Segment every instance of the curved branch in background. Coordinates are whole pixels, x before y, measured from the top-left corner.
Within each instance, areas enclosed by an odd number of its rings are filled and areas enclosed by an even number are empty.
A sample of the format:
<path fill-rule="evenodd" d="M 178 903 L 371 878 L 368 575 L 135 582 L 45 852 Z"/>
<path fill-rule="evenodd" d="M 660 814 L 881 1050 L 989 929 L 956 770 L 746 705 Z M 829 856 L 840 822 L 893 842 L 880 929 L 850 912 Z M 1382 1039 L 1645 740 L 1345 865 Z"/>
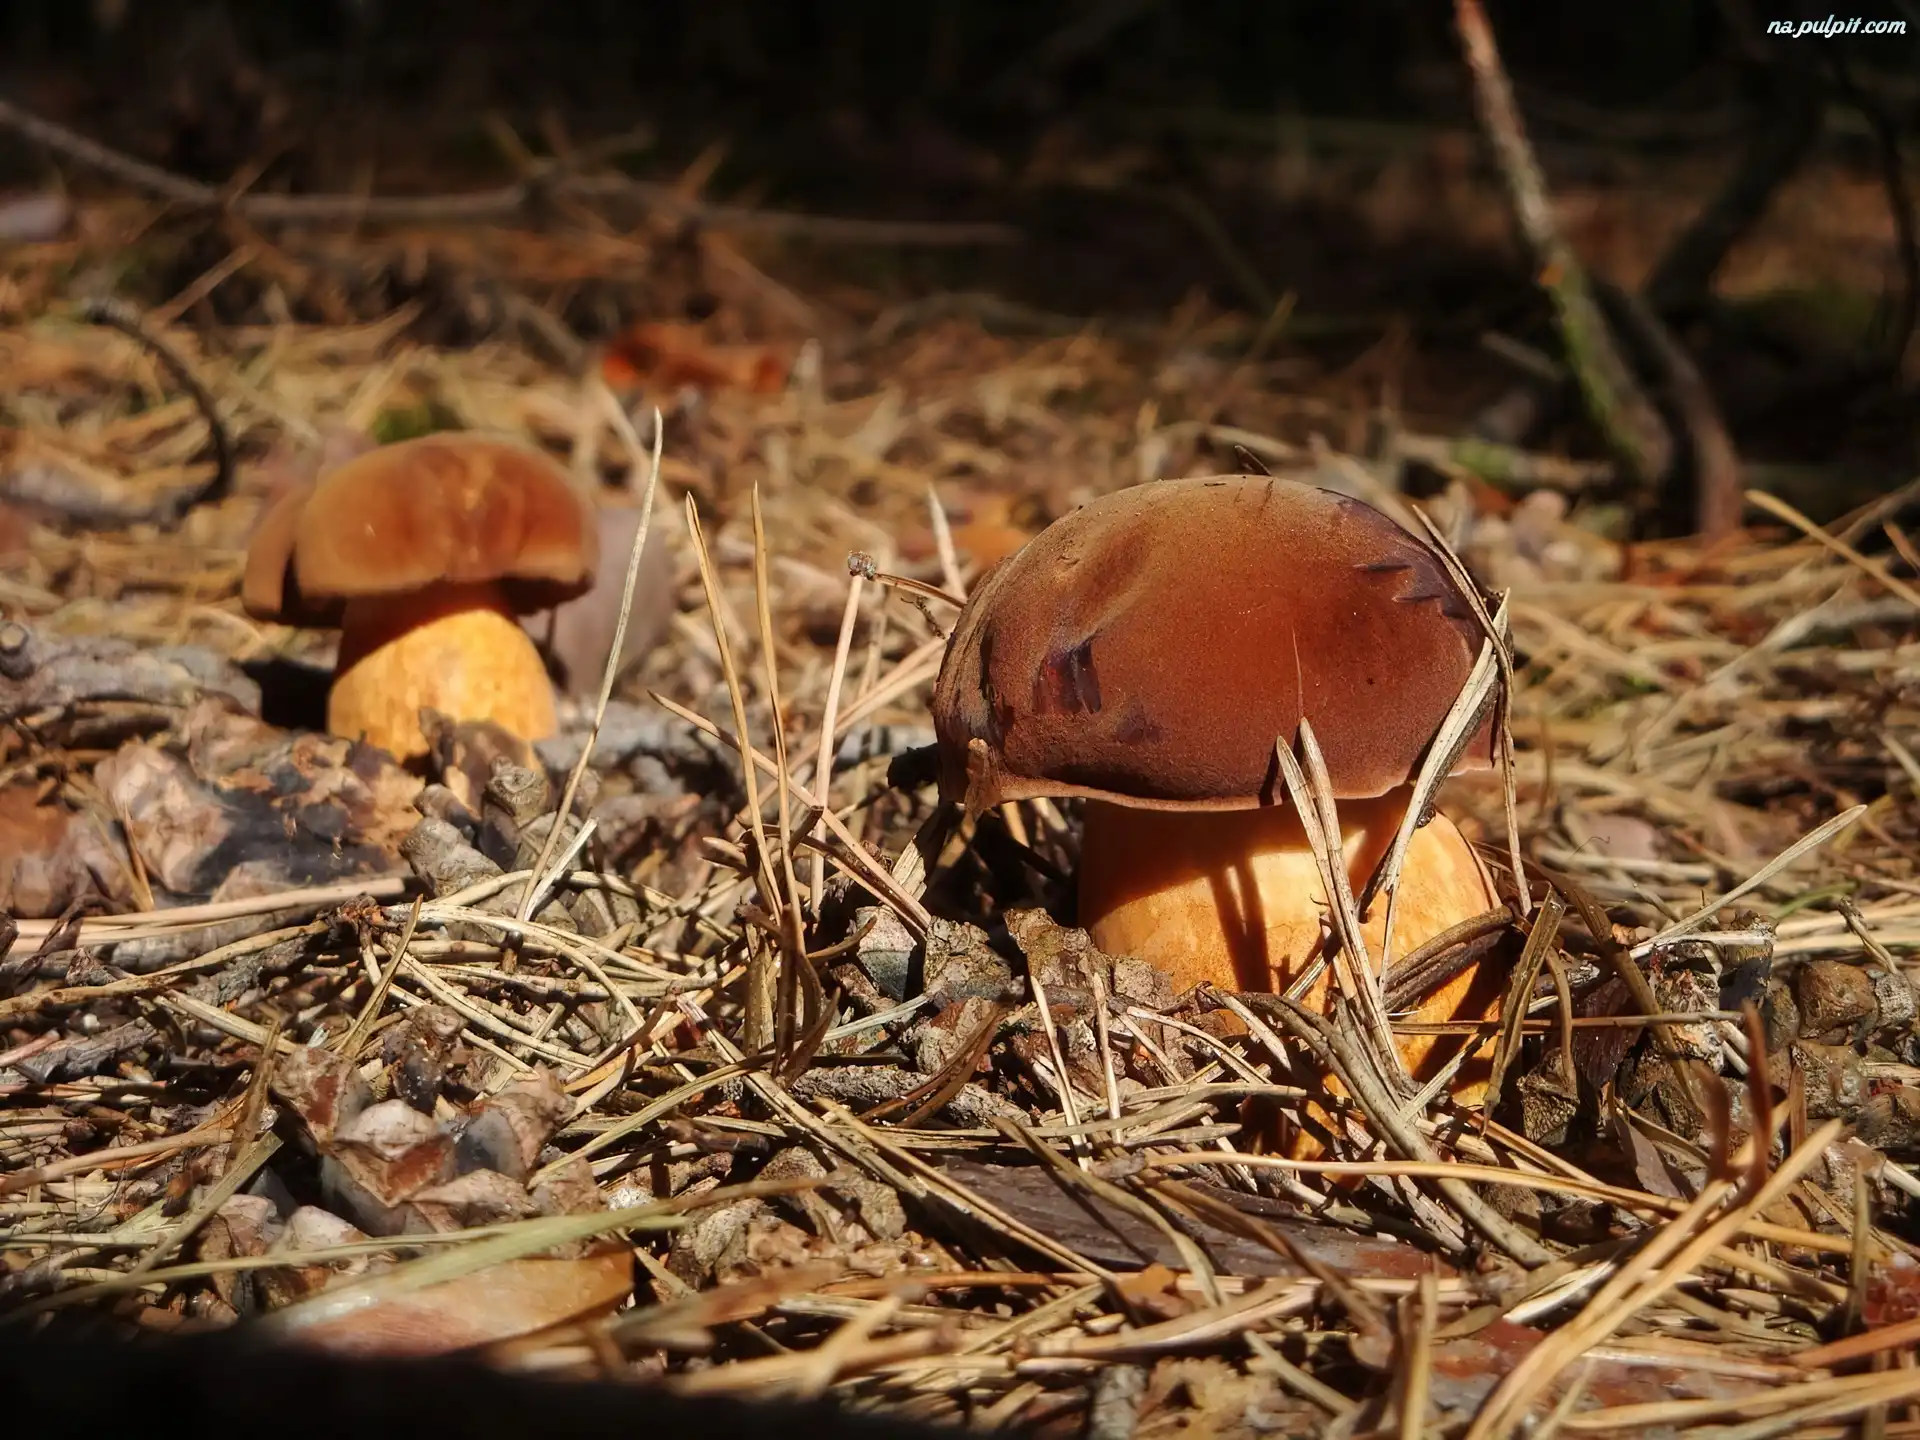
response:
<path fill-rule="evenodd" d="M 171 500 L 164 515 L 156 517 L 166 524 L 175 524 L 194 505 L 219 501 L 231 493 L 236 465 L 233 441 L 212 394 L 180 353 L 149 328 L 131 306 L 113 297 L 90 299 L 80 307 L 81 316 L 89 322 L 117 330 L 148 350 L 186 391 L 207 423 L 215 468 L 214 474 L 198 492 L 187 492 Z"/>
<path fill-rule="evenodd" d="M 1640 386 L 1615 343 L 1575 253 L 1555 222 L 1543 177 L 1527 137 L 1480 0 L 1455 0 L 1455 16 L 1482 124 L 1493 147 L 1518 224 L 1534 264 L 1538 281 L 1553 304 L 1558 330 L 1587 411 L 1623 472 L 1639 487 L 1653 486 L 1671 471 L 1675 453 L 1674 440 L 1660 414 Z"/>
<path fill-rule="evenodd" d="M 1908 187 L 1900 134 L 1878 99 L 1863 89 L 1855 80 L 1842 52 L 1834 51 L 1826 55 L 1842 97 L 1857 111 L 1873 135 L 1895 235 L 1896 251 L 1901 271 L 1901 289 L 1888 322 L 1878 363 L 1890 371 L 1899 371 L 1920 317 L 1920 237 L 1917 233 L 1913 197 Z"/>
<path fill-rule="evenodd" d="M 1662 314 L 1694 309 L 1706 300 L 1715 274 L 1732 248 L 1757 225 L 1777 192 L 1794 175 L 1820 133 L 1824 98 L 1820 87 L 1796 69 L 1778 68 L 1781 93 L 1773 97 L 1726 184 L 1667 250 L 1642 288 L 1648 302 Z"/>

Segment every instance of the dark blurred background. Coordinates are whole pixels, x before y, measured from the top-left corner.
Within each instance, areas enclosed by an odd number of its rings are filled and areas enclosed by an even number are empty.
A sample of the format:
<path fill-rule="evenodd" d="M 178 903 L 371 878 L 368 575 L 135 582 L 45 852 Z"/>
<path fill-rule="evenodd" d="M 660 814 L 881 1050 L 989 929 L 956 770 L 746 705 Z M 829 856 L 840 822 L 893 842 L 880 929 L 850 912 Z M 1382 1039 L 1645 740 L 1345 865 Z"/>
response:
<path fill-rule="evenodd" d="M 279 5 L 222 0 L 10 0 L 0 7 L 0 97 L 176 174 L 257 192 L 439 193 L 504 183 L 581 154 L 710 200 L 840 215 L 1011 223 L 1022 242 L 1004 247 L 820 247 L 798 288 L 816 296 L 841 283 L 881 304 L 934 293 L 989 293 L 1061 317 L 1160 315 L 1190 302 L 1262 318 L 1287 300 L 1293 342 L 1365 348 L 1392 322 L 1441 354 L 1496 328 L 1551 348 L 1551 333 L 1477 122 L 1450 4 L 1381 0 L 1081 0 L 1060 4 L 578 0 L 321 0 Z M 1779 459 L 1811 459 L 1863 445 L 1889 473 L 1920 465 L 1911 337 L 1920 294 L 1912 183 L 1920 125 L 1920 6 L 1912 0 L 1858 0 L 1860 17 L 1905 20 L 1906 36 L 1769 37 L 1767 22 L 1825 17 L 1829 6 L 1743 0 L 1488 0 L 1486 8 L 1571 241 L 1601 278 L 1647 295 L 1707 373 L 1737 439 Z M 681 297 L 564 298 L 564 322 L 589 341 L 662 304 L 711 305 L 696 283 Z M 100 181 L 0 128 L 0 187 Z M 142 277 L 157 301 L 216 263 L 231 236 L 201 236 Z M 1709 245 L 1688 231 L 1746 173 L 1748 213 Z M 229 321 L 249 302 L 244 276 L 213 298 Z"/>
<path fill-rule="evenodd" d="M 213 181 L 254 165 L 291 183 L 338 185 L 362 178 L 368 162 L 445 166 L 490 156 L 478 119 L 495 111 L 534 133 L 557 117 L 579 138 L 651 123 L 656 161 L 685 160 L 724 135 L 730 169 L 787 198 L 885 182 L 917 194 L 981 179 L 981 152 L 1011 171 L 1061 125 L 1117 143 L 1153 143 L 1177 166 L 1181 152 L 1275 131 L 1286 115 L 1389 121 L 1468 121 L 1471 109 L 1448 4 L 1411 0 L 1086 0 L 1061 4 L 899 3 L 895 0 L 724 0 L 643 4 L 622 0 L 314 0 L 282 5 L 216 0 L 10 0 L 0 8 L 0 84 L 6 93 L 148 158 Z M 1495 0 L 1486 7 L 1517 85 L 1548 107 L 1535 123 L 1641 145 L 1662 138 L 1629 113 L 1654 106 L 1677 119 L 1672 141 L 1739 125 L 1739 110 L 1777 90 L 1778 73 L 1840 57 L 1889 84 L 1909 120 L 1919 95 L 1920 37 L 1782 41 L 1764 36 L 1766 20 L 1824 13 L 1828 7 L 1738 0 L 1620 0 L 1604 5 Z M 1896 18 L 1916 8 L 1905 0 L 1870 0 L 1862 11 Z"/>

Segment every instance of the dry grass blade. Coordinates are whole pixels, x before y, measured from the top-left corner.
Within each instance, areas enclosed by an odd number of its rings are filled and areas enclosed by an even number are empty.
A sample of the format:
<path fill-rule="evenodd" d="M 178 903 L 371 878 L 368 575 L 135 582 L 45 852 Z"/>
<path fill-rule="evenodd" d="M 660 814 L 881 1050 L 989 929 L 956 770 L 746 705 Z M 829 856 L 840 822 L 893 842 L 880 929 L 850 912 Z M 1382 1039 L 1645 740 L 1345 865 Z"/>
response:
<path fill-rule="evenodd" d="M 1696 1263 L 1768 1207 L 1811 1167 L 1846 1129 L 1840 1121 L 1830 1119 L 1787 1156 L 1781 1167 L 1756 1190 L 1723 1181 L 1708 1184 L 1682 1214 L 1660 1229 L 1591 1299 L 1576 1318 L 1551 1334 L 1504 1377 L 1475 1416 L 1466 1440 L 1490 1440 L 1516 1426 L 1563 1368 L 1687 1278 Z"/>
<path fill-rule="evenodd" d="M 1077 1131 L 1081 1123 L 1078 1104 L 1057 1027 L 1052 1016 L 1045 985 L 1037 973 L 1029 973 L 1028 982 L 1057 1079 L 1056 1088 L 1067 1125 Z M 1081 1163 L 1086 1164 L 1086 1157 L 1082 1152 Z M 1077 1143 L 1076 1150 L 1084 1150 Z"/>
<path fill-rule="evenodd" d="M 1789 1358 L 1793 1364 L 1809 1369 L 1832 1369 L 1888 1352 L 1907 1351 L 1920 1344 L 1920 1316 L 1896 1323 L 1884 1325 L 1819 1346 L 1797 1352 Z"/>
<path fill-rule="evenodd" d="M 890 1139 L 882 1130 L 872 1128 L 841 1109 L 829 1113 L 836 1124 L 860 1135 L 917 1182 L 908 1192 L 918 1195 L 936 1195 L 1050 1259 L 1075 1276 L 1097 1278 L 1111 1294 L 1119 1295 L 1119 1277 L 1112 1271 L 1019 1220 L 972 1189 Z"/>
<path fill-rule="evenodd" d="M 821 821 L 840 843 L 845 853 L 838 857 L 855 876 L 898 912 L 903 920 L 919 934 L 924 935 L 932 919 L 923 905 L 894 881 L 886 867 L 873 857 L 831 811 L 821 810 Z M 739 738 L 706 718 L 655 692 L 653 698 L 669 711 L 718 741 L 736 750 L 741 748 Z M 774 762 L 756 749 L 748 747 L 752 765 L 771 774 L 775 772 Z M 818 801 L 807 789 L 796 782 L 791 782 L 794 793 L 804 805 L 818 809 Z"/>
<path fill-rule="evenodd" d="M 1475 665 L 1427 751 L 1415 780 L 1404 817 L 1387 852 L 1366 885 L 1360 898 L 1360 911 L 1364 915 L 1378 890 L 1384 888 L 1387 908 L 1379 970 L 1382 977 L 1390 968 L 1400 880 L 1407 851 L 1418 828 L 1431 817 L 1435 794 L 1452 769 L 1494 699 L 1499 678 L 1493 639 L 1484 640 Z"/>
<path fill-rule="evenodd" d="M 1283 779 L 1316 861 L 1335 924 L 1335 946 L 1332 963 L 1342 991 L 1360 1010 L 1371 1065 L 1384 1084 L 1401 1099 L 1413 1094 L 1413 1086 L 1393 1039 L 1378 975 L 1369 961 L 1345 866 L 1344 849 L 1330 786 L 1310 724 L 1303 717 L 1298 741 L 1313 773 L 1312 782 L 1283 741 L 1274 747 Z"/>
<path fill-rule="evenodd" d="M 838 713 L 865 577 L 856 569 L 850 574 L 848 592 L 838 633 L 821 724 L 821 733 L 814 776 L 814 788 L 822 808 L 830 808 Z M 823 901 L 825 882 L 825 857 L 817 851 L 810 859 L 810 891 L 812 908 L 817 916 Z"/>
<path fill-rule="evenodd" d="M 1557 944 L 1559 927 L 1566 906 L 1556 890 L 1549 889 L 1532 917 L 1527 940 L 1508 985 L 1501 1012 L 1500 1027 L 1481 1105 L 1486 1116 L 1498 1109 L 1505 1079 L 1518 1054 L 1523 1034 L 1521 1023 L 1532 1003 L 1536 981 L 1550 948 Z"/>
<path fill-rule="evenodd" d="M 1276 1021 L 1312 1051 L 1323 1067 L 1333 1072 L 1365 1116 L 1374 1133 L 1406 1162 L 1439 1163 L 1436 1153 L 1378 1077 L 1368 1072 L 1366 1053 L 1346 1040 L 1335 1024 L 1284 997 L 1252 994 L 1238 997 L 1219 992 L 1217 1001 L 1244 1019 L 1256 1014 Z M 1437 1188 L 1462 1219 L 1523 1265 L 1531 1267 L 1551 1263 L 1556 1256 L 1491 1207 L 1462 1180 L 1447 1173 L 1435 1176 Z M 1375 1172 L 1385 1177 L 1397 1174 L 1399 1167 L 1388 1165 Z M 1458 1241 L 1442 1235 L 1435 1238 L 1458 1250 Z"/>
<path fill-rule="evenodd" d="M 1122 1116 L 1122 1104 L 1111 1039 L 1110 999 L 1108 993 L 1108 983 L 1102 967 L 1095 965 L 1091 972 L 1096 1044 L 1103 1074 L 1104 1090 L 1109 1119 L 1117 1123 Z"/>
<path fill-rule="evenodd" d="M 1632 952 L 1637 958 L 1694 932 L 1723 909 L 1765 885 L 1804 856 L 1818 849 L 1866 816 L 1870 807 L 1860 803 L 1832 817 L 1783 851 L 1743 881 L 1713 901 L 1670 925 L 1648 940 L 1635 945 Z"/>
<path fill-rule="evenodd" d="M 743 751 L 742 772 L 749 824 L 754 842 L 753 869 L 764 904 L 771 909 L 779 905 L 780 891 L 772 872 L 773 857 L 766 833 L 757 766 L 746 754 L 749 730 L 745 695 L 725 623 L 721 596 L 693 495 L 687 496 L 685 514 L 708 604 L 709 616 L 733 711 L 737 747 Z M 747 980 L 747 1014 L 746 1043 L 751 1051 L 767 1050 L 775 1042 L 777 976 L 772 953 L 762 941 L 751 948 Z M 769 762 L 778 783 L 785 783 L 784 771 Z"/>
<path fill-rule="evenodd" d="M 1628 1210 L 1653 1214 L 1675 1214 L 1684 1202 L 1587 1179 L 1461 1162 L 1401 1160 L 1308 1160 L 1243 1152 L 1186 1150 L 1156 1153 L 1143 1159 L 1143 1168 L 1150 1170 L 1233 1165 L 1337 1176 L 1363 1176 L 1384 1175 L 1439 1179 L 1447 1178 L 1605 1202 Z"/>
<path fill-rule="evenodd" d="M 930 481 L 926 490 L 930 524 L 934 536 L 943 579 L 948 592 L 964 601 L 966 597 L 966 588 L 960 571 L 950 525 L 936 488 Z"/>
<path fill-rule="evenodd" d="M 1216 1306 L 1226 1303 L 1212 1265 L 1197 1243 L 1144 1198 L 1119 1185 L 1090 1172 L 1069 1165 L 1031 1130 L 1012 1121 L 1001 1121 L 997 1127 L 1023 1145 L 1040 1160 L 1056 1183 L 1070 1195 L 1080 1188 L 1152 1226 L 1174 1247 L 1199 1285 L 1208 1303 Z"/>
<path fill-rule="evenodd" d="M 778 675 L 778 662 L 767 570 L 767 544 L 759 486 L 751 491 L 756 599 L 767 697 L 771 713 L 779 832 L 780 890 L 765 897 L 777 919 L 783 960 L 776 988 L 773 1043 L 776 1067 L 784 1074 L 795 1063 L 803 1067 L 809 1057 L 795 1053 L 795 1026 L 799 1018 L 807 1031 L 825 1031 L 820 1021 L 819 988 L 806 955 L 804 913 L 792 857 L 795 837 L 790 796 L 790 771 Z M 804 991 L 806 1014 L 796 1018 L 796 997 Z"/>
<path fill-rule="evenodd" d="M 646 544 L 650 532 L 659 475 L 664 426 L 657 408 L 654 414 L 654 440 L 642 502 L 640 519 L 629 555 L 618 616 L 596 700 L 595 713 L 580 756 L 569 775 L 556 807 L 554 818 L 516 910 L 516 917 L 524 923 L 532 918 L 541 892 L 553 882 L 550 867 L 567 827 L 573 803 L 599 737 L 617 675 Z M 637 465 L 644 451 L 623 408 L 603 383 L 596 387 L 597 397 L 629 449 L 630 463 Z"/>
<path fill-rule="evenodd" d="M 1427 940 L 1393 965 L 1383 980 L 1383 991 L 1390 1014 L 1410 1007 L 1487 954 L 1516 923 L 1513 910 L 1504 905 L 1464 920 Z"/>
<path fill-rule="evenodd" d="M 1512 716 L 1517 690 L 1512 661 L 1511 594 L 1499 592 L 1496 610 L 1489 612 L 1483 591 L 1443 533 L 1424 509 L 1414 506 L 1413 512 L 1459 592 L 1464 596 L 1482 630 L 1484 640 L 1492 645 L 1501 676 L 1496 698 L 1496 729 L 1505 828 L 1512 878 L 1522 917 L 1530 911 L 1531 905 L 1520 838 Z"/>
<path fill-rule="evenodd" d="M 141 1281 L 184 1244 L 235 1194 L 252 1179 L 258 1171 L 281 1147 L 280 1137 L 269 1134 L 253 1142 L 228 1168 L 218 1181 L 211 1185 L 195 1206 L 163 1240 L 151 1248 L 126 1272 L 129 1283 Z"/>
<path fill-rule="evenodd" d="M 223 1127 L 190 1131 L 158 1140 L 115 1147 L 106 1151 L 67 1156 L 52 1162 L 0 1175 L 0 1198 L 69 1177 L 104 1171 L 113 1172 L 140 1167 L 143 1163 L 189 1150 L 227 1144 L 235 1138 L 232 1130 Z"/>
<path fill-rule="evenodd" d="M 1920 609 L 1920 591 L 1890 573 L 1883 563 L 1865 555 L 1827 532 L 1785 501 L 1765 491 L 1748 490 L 1745 497 L 1748 502 L 1787 522 L 1806 536 L 1842 558 L 1891 592 Z"/>
<path fill-rule="evenodd" d="M 414 882 L 402 877 L 376 877 L 326 886 L 313 886 L 242 899 L 173 907 L 163 911 L 83 916 L 71 921 L 73 944 L 92 943 L 95 939 L 125 941 L 207 927 L 229 920 L 274 914 L 281 911 L 321 910 L 366 896 L 377 901 L 399 900 Z M 62 929 L 64 921 L 27 919 L 16 922 L 19 941 L 39 943 Z"/>
<path fill-rule="evenodd" d="M 1417 1290 L 1401 1304 L 1401 1365 L 1396 1375 L 1402 1440 L 1420 1440 L 1427 1432 L 1432 1379 L 1434 1336 L 1438 1318 L 1438 1299 L 1436 1278 L 1430 1273 L 1420 1275 Z"/>
<path fill-rule="evenodd" d="M 898 1123 L 901 1129 L 913 1129 L 934 1117 L 972 1081 L 974 1074 L 995 1040 L 1006 1009 L 996 1003 L 968 1039 L 957 1047 L 951 1060 L 920 1085 L 867 1111 L 864 1118 L 874 1124 L 898 1111 L 905 1111 Z"/>
<path fill-rule="evenodd" d="M 1715 1440 L 1769 1440 L 1773 1437 L 1818 1433 L 1821 1422 L 1837 1422 L 1860 1416 L 1873 1407 L 1909 1402 L 1920 1394 L 1920 1371 L 1904 1368 L 1897 1371 L 1813 1380 L 1771 1388 L 1759 1394 L 1732 1399 L 1687 1399 L 1608 1406 L 1570 1417 L 1562 1428 L 1574 1433 L 1618 1434 L 1666 1427 L 1678 1431 L 1743 1415 L 1757 1416 L 1746 1423 L 1710 1430 Z"/>

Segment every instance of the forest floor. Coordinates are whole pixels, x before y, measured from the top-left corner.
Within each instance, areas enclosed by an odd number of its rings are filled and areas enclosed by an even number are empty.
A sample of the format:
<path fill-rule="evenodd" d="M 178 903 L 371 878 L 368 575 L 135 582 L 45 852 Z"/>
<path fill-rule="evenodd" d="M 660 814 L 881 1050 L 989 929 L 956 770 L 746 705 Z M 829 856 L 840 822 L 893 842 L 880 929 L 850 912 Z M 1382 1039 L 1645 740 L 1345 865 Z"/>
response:
<path fill-rule="evenodd" d="M 1484 334 L 1525 318 L 1528 288 L 1503 257 L 1504 215 L 1441 137 L 1418 154 L 1300 180 L 1302 205 L 1345 191 L 1405 288 L 1335 301 L 1264 250 L 1258 263 L 1176 206 L 1175 234 L 1111 263 L 1203 248 L 1232 297 L 1150 295 L 1100 318 L 1004 286 L 927 284 L 934 234 L 779 233 L 726 211 L 615 223 L 583 203 L 547 219 L 351 227 L 186 219 L 138 196 L 76 202 L 51 236 L 0 251 L 0 1300 L 15 1317 L 86 1304 L 161 1329 L 250 1321 L 338 1348 L 483 1349 L 500 1363 L 582 1375 L 620 1369 L 698 1391 L 793 1392 L 936 1419 L 1106 1435 L 1497 1431 L 1529 1411 L 1571 1433 L 1906 1434 L 1920 1397 L 1920 1169 L 1920 757 L 1920 555 L 1903 527 L 1905 443 L 1888 410 L 1785 433 L 1764 406 L 1733 423 L 1770 495 L 1714 544 L 1645 535 L 1649 509 L 1559 423 L 1536 426 L 1522 466 L 1487 474 L 1460 443 L 1487 410 L 1539 378 L 1535 346 Z M 1528 895 L 1455 955 L 1526 971 L 1506 1023 L 1507 1083 L 1493 1114 L 1440 1093 L 1407 1117 L 1329 1099 L 1287 1038 L 1209 994 L 1175 995 L 1072 929 L 1077 805 L 1037 800 L 991 813 L 920 855 L 936 800 L 889 766 L 933 738 L 926 705 L 953 612 L 900 579 L 956 595 L 1050 521 L 1117 486 L 1261 466 L 1432 521 L 1486 590 L 1506 593 L 1513 653 L 1511 794 Z M 262 506 L 357 441 L 475 428 L 534 442 L 610 492 L 642 490 L 660 412 L 657 530 L 671 575 L 638 623 L 659 635 L 601 708 L 587 682 L 537 749 L 546 814 L 487 796 L 495 737 L 452 725 L 420 767 L 322 733 L 334 635 L 249 620 L 238 598 L 247 543 Z M 1871 293 L 1891 251 L 1868 181 L 1816 170 L 1722 275 L 1724 293 L 1776 318 L 1786 273 L 1804 326 L 1867 323 L 1828 295 Z M 1658 252 L 1685 170 L 1559 194 L 1582 254 L 1630 286 Z M 104 277 L 150 303 L 144 322 L 204 386 L 236 458 L 222 494 L 207 411 L 151 349 L 76 310 Z M 1451 780 L 1441 801 L 1496 869 L 1510 855 L 1502 775 Z M 1250 1117 L 1334 1104 L 1351 1126 L 1330 1159 L 1273 1154 Z M 795 1034 L 756 1038 L 748 982 L 793 945 L 811 957 L 787 972 Z M 426 815 L 491 826 L 509 864 L 408 846 Z M 1730 390 L 1785 362 L 1758 343 L 1728 361 Z M 547 845 L 561 786 L 580 776 L 572 843 Z M 759 756 L 750 816 L 740 728 Z"/>

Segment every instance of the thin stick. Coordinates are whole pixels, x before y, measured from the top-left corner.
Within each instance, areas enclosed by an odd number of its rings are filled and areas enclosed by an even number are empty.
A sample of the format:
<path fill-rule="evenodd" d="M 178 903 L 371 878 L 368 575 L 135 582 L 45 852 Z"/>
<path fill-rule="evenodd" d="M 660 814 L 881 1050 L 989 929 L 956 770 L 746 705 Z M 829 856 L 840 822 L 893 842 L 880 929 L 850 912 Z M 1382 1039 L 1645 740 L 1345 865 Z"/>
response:
<path fill-rule="evenodd" d="M 380 975 L 367 1002 L 337 1049 L 339 1054 L 350 1060 L 357 1059 L 372 1026 L 383 1009 L 394 979 L 400 969 L 416 931 L 422 910 L 422 898 L 416 895 L 403 931 L 392 952 L 388 965 Z"/>

